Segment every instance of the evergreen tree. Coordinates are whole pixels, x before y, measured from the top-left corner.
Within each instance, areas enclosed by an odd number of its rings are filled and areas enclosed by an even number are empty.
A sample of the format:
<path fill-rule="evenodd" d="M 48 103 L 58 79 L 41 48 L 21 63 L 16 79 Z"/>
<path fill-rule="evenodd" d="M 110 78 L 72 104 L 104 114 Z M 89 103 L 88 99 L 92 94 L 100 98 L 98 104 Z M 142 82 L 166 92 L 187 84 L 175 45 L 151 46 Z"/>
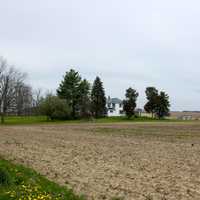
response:
<path fill-rule="evenodd" d="M 147 87 L 145 92 L 146 94 L 146 95 L 148 102 L 145 104 L 144 108 L 147 113 L 151 113 L 152 114 L 152 118 L 154 114 L 156 109 L 156 103 L 158 95 L 158 90 L 154 87 Z"/>
<path fill-rule="evenodd" d="M 169 116 L 170 109 L 168 108 L 170 108 L 170 104 L 169 97 L 165 92 L 161 91 L 159 95 L 157 96 L 156 101 L 156 107 L 155 112 L 157 117 L 160 119 L 166 116 Z"/>
<path fill-rule="evenodd" d="M 80 91 L 81 77 L 78 72 L 74 71 L 76 70 L 71 69 L 70 71 L 65 73 L 64 79 L 60 84 L 59 88 L 57 89 L 57 93 L 59 97 L 66 100 L 72 111 L 71 116 L 72 114 L 72 118 L 76 118 L 78 114 L 79 110 L 78 111 L 79 105 Z"/>
<path fill-rule="evenodd" d="M 90 115 L 90 84 L 85 78 L 80 84 L 79 88 L 80 92 L 79 105 L 80 113 L 80 117 L 85 118 L 89 117 Z"/>
<path fill-rule="evenodd" d="M 125 112 L 127 117 L 130 118 L 134 115 L 135 115 L 135 111 L 137 98 L 139 96 L 138 92 L 134 89 L 132 88 L 130 88 L 126 90 L 126 95 L 125 93 L 126 98 L 123 102 L 123 108 Z"/>
<path fill-rule="evenodd" d="M 102 83 L 100 78 L 98 77 L 97 76 L 93 84 L 91 95 L 91 110 L 94 117 L 97 118 L 102 117 L 106 115 L 106 101 L 105 92 L 103 87 L 103 83 Z"/>

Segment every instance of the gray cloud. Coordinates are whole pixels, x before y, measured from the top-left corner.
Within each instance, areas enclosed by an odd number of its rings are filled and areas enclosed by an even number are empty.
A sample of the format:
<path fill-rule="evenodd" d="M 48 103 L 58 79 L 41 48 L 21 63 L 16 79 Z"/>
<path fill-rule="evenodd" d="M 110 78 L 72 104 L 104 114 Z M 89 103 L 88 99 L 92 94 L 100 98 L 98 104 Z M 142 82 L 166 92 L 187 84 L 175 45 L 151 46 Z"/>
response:
<path fill-rule="evenodd" d="M 152 0 L 143 0 L 139 1 L 131 0 L 100 0 L 57 0 L 36 0 L 32 1 L 20 0 L 16 1 L 8 0 L 6 1 L 0 0 L 1 5 L 0 20 L 0 55 L 4 56 L 13 64 L 25 71 L 29 73 L 30 83 L 35 87 L 49 88 L 55 91 L 64 73 L 72 67 L 78 70 L 84 78 L 88 78 L 92 82 L 96 75 L 101 76 L 106 89 L 107 95 L 116 96 L 123 98 L 125 89 L 130 86 L 137 88 L 140 94 L 139 102 L 139 106 L 143 105 L 145 101 L 144 91 L 146 86 L 151 85 L 155 86 L 168 92 L 171 97 L 173 110 L 199 110 L 200 107 L 199 102 L 200 97 L 199 88 L 200 82 L 199 78 L 200 70 L 199 50 L 200 42 L 200 30 L 199 26 L 200 8 L 200 2 L 196 0 L 189 1 L 185 0 L 170 0 L 166 1 Z"/>

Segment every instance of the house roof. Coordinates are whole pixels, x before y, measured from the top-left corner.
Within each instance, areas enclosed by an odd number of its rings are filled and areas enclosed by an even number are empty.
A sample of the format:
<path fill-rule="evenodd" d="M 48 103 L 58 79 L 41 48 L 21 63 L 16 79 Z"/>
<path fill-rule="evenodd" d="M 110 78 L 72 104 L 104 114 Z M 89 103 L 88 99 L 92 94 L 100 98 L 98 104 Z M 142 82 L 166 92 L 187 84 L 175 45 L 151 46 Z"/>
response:
<path fill-rule="evenodd" d="M 107 98 L 107 103 L 121 104 L 122 102 L 122 100 L 118 98 L 109 98 L 108 100 Z"/>

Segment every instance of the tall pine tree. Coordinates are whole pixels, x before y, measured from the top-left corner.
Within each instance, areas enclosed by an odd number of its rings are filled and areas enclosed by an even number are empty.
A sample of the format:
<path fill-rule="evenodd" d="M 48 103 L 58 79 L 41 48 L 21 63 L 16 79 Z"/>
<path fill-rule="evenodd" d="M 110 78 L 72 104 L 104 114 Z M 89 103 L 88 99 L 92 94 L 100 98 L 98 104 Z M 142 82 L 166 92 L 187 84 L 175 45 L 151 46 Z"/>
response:
<path fill-rule="evenodd" d="M 88 118 L 90 115 L 90 84 L 85 78 L 80 84 L 79 88 L 80 92 L 79 104 L 80 116 L 82 118 Z"/>
<path fill-rule="evenodd" d="M 57 93 L 59 97 L 66 100 L 72 111 L 71 115 L 73 119 L 77 118 L 79 111 L 79 105 L 80 91 L 81 77 L 78 72 L 74 71 L 76 70 L 71 69 L 70 71 L 65 73 L 64 79 L 60 84 L 59 88 L 57 89 Z"/>
<path fill-rule="evenodd" d="M 93 84 L 91 95 L 91 110 L 94 117 L 97 118 L 104 117 L 106 114 L 106 101 L 105 92 L 103 87 L 103 83 L 102 83 L 100 78 L 98 77 L 97 76 Z"/>

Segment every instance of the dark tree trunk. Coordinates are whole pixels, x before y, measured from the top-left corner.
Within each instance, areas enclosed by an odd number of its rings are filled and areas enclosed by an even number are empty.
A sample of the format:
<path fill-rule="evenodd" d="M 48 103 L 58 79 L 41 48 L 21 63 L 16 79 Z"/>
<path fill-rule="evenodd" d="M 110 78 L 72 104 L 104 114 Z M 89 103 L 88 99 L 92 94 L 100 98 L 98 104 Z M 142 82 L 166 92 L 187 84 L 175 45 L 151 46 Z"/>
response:
<path fill-rule="evenodd" d="M 75 106 L 73 104 L 72 113 L 72 118 L 75 119 Z"/>
<path fill-rule="evenodd" d="M 4 113 L 1 113 L 1 124 L 3 124 L 5 122 Z"/>

